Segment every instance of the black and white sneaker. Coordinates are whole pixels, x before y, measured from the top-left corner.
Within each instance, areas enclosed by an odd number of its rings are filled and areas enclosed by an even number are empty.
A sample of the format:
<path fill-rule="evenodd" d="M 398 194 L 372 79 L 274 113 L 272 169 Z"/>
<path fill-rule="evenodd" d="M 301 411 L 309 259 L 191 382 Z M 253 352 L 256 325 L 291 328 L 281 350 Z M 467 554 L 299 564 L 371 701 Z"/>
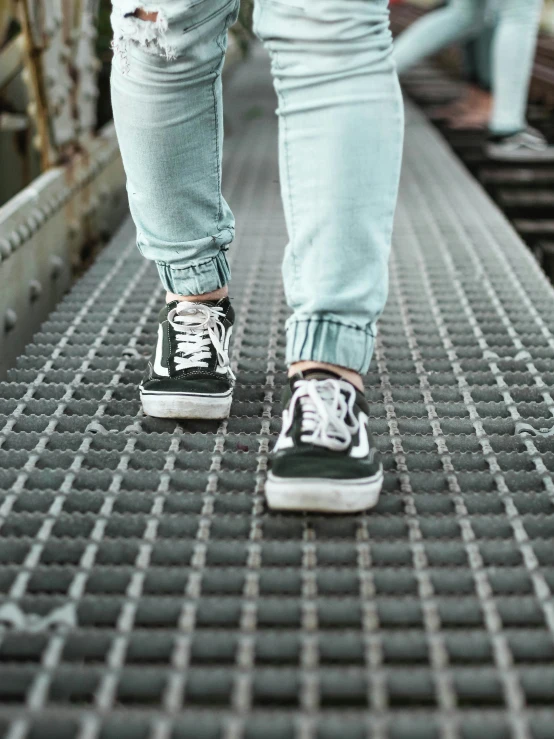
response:
<path fill-rule="evenodd" d="M 523 130 L 510 135 L 500 136 L 492 136 L 486 145 L 486 153 L 491 158 L 500 161 L 517 161 L 521 162 L 554 161 L 554 146 L 549 145 L 547 140 L 540 131 L 528 126 Z"/>
<path fill-rule="evenodd" d="M 140 395 L 144 411 L 147 415 L 164 418 L 195 419 L 222 419 L 229 416 L 235 377 L 229 364 L 229 346 L 234 320 L 234 311 L 228 298 L 217 301 L 208 301 L 204 303 L 172 301 L 160 311 L 157 341 L 152 358 L 140 387 Z"/>
<path fill-rule="evenodd" d="M 273 509 L 332 512 L 353 512 L 376 506 L 383 483 L 383 470 L 378 453 L 368 432 L 369 407 L 364 395 L 351 384 L 332 372 L 316 370 L 295 375 L 285 389 L 282 431 L 273 451 L 271 469 L 267 478 L 265 491 L 269 507 Z"/>

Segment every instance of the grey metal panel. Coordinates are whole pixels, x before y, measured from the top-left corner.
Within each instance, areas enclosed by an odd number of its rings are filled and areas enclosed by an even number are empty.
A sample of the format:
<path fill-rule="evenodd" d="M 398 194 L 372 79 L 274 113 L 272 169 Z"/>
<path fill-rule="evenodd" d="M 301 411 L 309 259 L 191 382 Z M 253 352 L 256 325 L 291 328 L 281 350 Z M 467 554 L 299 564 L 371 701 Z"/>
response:
<path fill-rule="evenodd" d="M 552 736 L 554 677 L 553 434 L 554 292 L 511 227 L 439 138 L 417 115 L 411 116 L 391 267 L 391 291 L 374 362 L 366 380 L 376 439 L 384 455 L 387 482 L 378 508 L 366 515 L 330 517 L 268 513 L 262 496 L 268 454 L 279 428 L 280 390 L 286 378 L 282 326 L 287 313 L 279 273 L 285 234 L 279 199 L 274 104 L 266 68 L 255 61 L 237 72 L 228 90 L 226 191 L 239 223 L 233 258 L 232 298 L 239 317 L 233 353 L 238 382 L 232 416 L 224 423 L 163 421 L 142 416 L 136 389 L 152 343 L 162 295 L 155 270 L 135 250 L 129 223 L 50 317 L 0 389 L 0 582 L 3 597 L 0 655 L 0 731 L 6 738 L 155 739 L 262 737 L 314 739 L 546 738 Z"/>
<path fill-rule="evenodd" d="M 111 236 L 126 215 L 127 209 L 123 170 L 114 129 L 111 123 L 105 126 L 97 137 L 87 142 L 85 152 L 70 165 L 54 168 L 44 173 L 0 208 L 0 378 L 4 379 L 9 368 L 43 321 L 72 283 L 72 270 L 81 264 L 81 248 Z"/>

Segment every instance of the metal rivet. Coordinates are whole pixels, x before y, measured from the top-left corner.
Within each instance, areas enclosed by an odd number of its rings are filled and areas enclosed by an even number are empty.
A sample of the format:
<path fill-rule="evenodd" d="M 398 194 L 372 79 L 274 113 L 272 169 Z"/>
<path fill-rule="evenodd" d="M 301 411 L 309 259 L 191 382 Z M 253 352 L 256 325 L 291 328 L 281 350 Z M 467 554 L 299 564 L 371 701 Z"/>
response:
<path fill-rule="evenodd" d="M 11 246 L 12 251 L 17 250 L 23 243 L 21 236 L 20 229 L 15 230 L 17 231 L 13 231 L 8 240 Z"/>
<path fill-rule="evenodd" d="M 51 278 L 56 279 L 61 274 L 63 267 L 63 260 L 58 256 L 53 256 L 50 261 L 51 267 Z"/>
<path fill-rule="evenodd" d="M 41 283 L 37 280 L 32 280 L 29 284 L 29 294 L 31 302 L 35 302 L 42 294 L 42 288 Z"/>
<path fill-rule="evenodd" d="M 12 250 L 10 243 L 7 239 L 2 239 L 0 242 L 0 259 L 6 259 L 11 254 Z"/>
<path fill-rule="evenodd" d="M 17 316 L 16 312 L 12 309 L 7 309 L 4 316 L 4 328 L 5 332 L 12 330 L 15 326 L 17 322 Z"/>

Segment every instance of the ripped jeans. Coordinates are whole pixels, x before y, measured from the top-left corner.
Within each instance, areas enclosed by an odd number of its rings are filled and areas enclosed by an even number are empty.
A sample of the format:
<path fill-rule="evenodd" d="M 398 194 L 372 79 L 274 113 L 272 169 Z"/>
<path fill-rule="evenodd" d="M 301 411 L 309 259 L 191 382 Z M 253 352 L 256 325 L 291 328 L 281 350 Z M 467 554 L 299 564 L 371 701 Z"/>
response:
<path fill-rule="evenodd" d="M 269 52 L 278 103 L 281 188 L 289 239 L 282 267 L 286 298 L 293 312 L 287 323 L 287 363 L 314 359 L 366 373 L 370 364 L 377 321 L 387 300 L 388 262 L 401 159 L 403 128 L 403 108 L 391 50 L 387 0 L 257 0 L 254 17 L 255 31 Z M 234 236 L 234 217 L 221 192 L 221 161 L 223 129 L 221 74 L 229 27 L 238 14 L 238 0 L 164 0 L 142 3 L 138 0 L 113 0 L 114 57 L 112 69 L 112 98 L 115 122 L 127 177 L 127 189 L 140 252 L 156 262 L 164 289 L 177 294 L 193 295 L 211 292 L 227 284 L 231 275 L 225 254 Z M 137 8 L 158 13 L 156 22 L 144 21 L 132 15 Z"/>

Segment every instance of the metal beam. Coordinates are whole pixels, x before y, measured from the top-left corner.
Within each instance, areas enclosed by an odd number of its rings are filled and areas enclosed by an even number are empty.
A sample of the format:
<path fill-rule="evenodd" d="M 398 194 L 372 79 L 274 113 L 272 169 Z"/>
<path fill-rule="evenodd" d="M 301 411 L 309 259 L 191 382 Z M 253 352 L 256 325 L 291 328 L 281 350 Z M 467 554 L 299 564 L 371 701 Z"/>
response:
<path fill-rule="evenodd" d="M 4 374 L 48 313 L 71 284 L 73 268 L 79 265 L 81 248 L 88 243 L 101 240 L 111 234 L 127 207 L 124 189 L 124 175 L 113 125 L 109 123 L 98 138 L 90 140 L 83 153 L 66 166 L 51 169 L 0 208 L 0 378 Z"/>

